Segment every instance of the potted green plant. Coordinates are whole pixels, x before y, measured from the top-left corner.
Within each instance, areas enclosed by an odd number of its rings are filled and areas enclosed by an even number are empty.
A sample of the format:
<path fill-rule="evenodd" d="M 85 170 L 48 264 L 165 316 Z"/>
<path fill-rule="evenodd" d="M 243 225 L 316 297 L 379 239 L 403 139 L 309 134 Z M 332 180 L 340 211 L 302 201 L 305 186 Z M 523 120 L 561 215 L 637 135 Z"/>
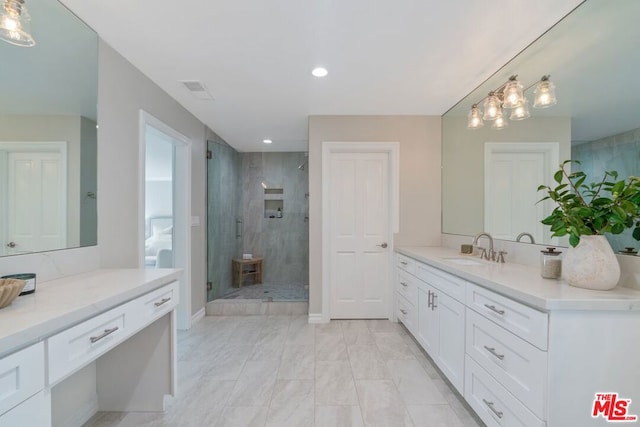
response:
<path fill-rule="evenodd" d="M 554 174 L 555 187 L 540 185 L 537 191 L 546 191 L 546 196 L 540 201 L 553 200 L 557 205 L 550 215 L 543 219 L 542 223 L 549 226 L 553 237 L 569 236 L 570 246 L 564 261 L 563 275 L 569 284 L 592 289 L 605 290 L 615 287 L 619 279 L 620 271 L 617 259 L 604 235 L 606 233 L 619 234 L 633 227 L 633 237 L 640 241 L 640 178 L 632 176 L 625 180 L 618 180 L 618 173 L 614 171 L 606 171 L 601 181 L 585 184 L 587 177 L 583 171 L 571 172 L 567 170 L 570 163 L 581 164 L 577 161 L 567 160 L 560 165 L 560 169 Z"/>

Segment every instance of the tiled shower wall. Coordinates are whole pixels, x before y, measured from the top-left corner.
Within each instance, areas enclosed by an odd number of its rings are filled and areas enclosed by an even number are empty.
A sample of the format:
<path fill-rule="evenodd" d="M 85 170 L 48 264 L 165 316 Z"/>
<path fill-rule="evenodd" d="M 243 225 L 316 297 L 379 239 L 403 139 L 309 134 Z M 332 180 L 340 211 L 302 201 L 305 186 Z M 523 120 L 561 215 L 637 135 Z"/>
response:
<path fill-rule="evenodd" d="M 586 183 L 601 181 L 604 171 L 617 171 L 620 179 L 626 179 L 632 175 L 637 176 L 640 172 L 640 128 L 594 141 L 572 145 L 572 159 L 580 161 L 582 165 L 574 166 L 574 170 L 580 169 L 587 174 Z M 632 230 L 627 230 L 621 235 L 606 235 L 615 252 L 627 247 L 633 247 L 638 248 L 639 244 L 631 235 Z"/>
<path fill-rule="evenodd" d="M 232 291 L 232 259 L 241 257 L 242 251 L 242 239 L 237 233 L 237 220 L 242 218 L 242 198 L 241 155 L 220 139 L 208 142 L 208 148 L 212 153 L 212 157 L 208 162 L 208 228 L 208 253 L 207 258 L 208 281 L 212 283 L 212 287 L 207 293 L 207 301 L 221 297 Z"/>
<path fill-rule="evenodd" d="M 308 220 L 308 167 L 306 153 L 298 152 L 287 152 L 283 153 L 242 153 L 242 175 L 244 226 L 243 253 L 250 253 L 264 257 L 264 281 L 270 283 L 308 283 L 308 249 L 309 245 Z M 282 218 L 273 218 L 265 217 L 265 199 L 282 199 L 283 206 Z M 282 189 L 282 194 L 265 194 L 265 186 L 269 189 Z M 304 169 L 298 168 L 304 164 Z"/>

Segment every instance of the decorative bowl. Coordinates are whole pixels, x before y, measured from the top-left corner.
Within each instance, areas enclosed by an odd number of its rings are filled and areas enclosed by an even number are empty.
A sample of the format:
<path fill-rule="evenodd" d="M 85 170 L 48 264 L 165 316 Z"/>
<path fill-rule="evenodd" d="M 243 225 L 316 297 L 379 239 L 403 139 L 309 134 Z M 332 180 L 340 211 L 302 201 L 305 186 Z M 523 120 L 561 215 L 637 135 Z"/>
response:
<path fill-rule="evenodd" d="M 23 289 L 26 284 L 26 281 L 17 279 L 0 279 L 0 309 L 5 307 L 9 305 L 20 293 Z"/>

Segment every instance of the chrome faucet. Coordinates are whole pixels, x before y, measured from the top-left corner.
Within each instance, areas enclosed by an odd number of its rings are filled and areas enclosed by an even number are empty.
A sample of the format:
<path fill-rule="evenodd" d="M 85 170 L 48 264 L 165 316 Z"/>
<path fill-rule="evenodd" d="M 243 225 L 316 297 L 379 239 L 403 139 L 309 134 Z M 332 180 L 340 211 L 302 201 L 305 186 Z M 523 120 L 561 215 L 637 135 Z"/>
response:
<path fill-rule="evenodd" d="M 521 238 L 526 236 L 530 238 L 531 244 L 535 244 L 535 240 L 532 234 L 531 234 L 527 232 L 523 232 L 519 234 L 516 239 L 516 242 L 520 242 Z"/>
<path fill-rule="evenodd" d="M 489 249 L 488 254 L 485 249 L 481 254 L 481 258 L 488 260 L 495 260 L 496 255 L 494 250 L 493 247 L 493 239 L 492 237 L 489 233 L 483 232 L 476 234 L 473 239 L 472 246 L 476 246 L 479 238 L 484 236 L 488 238 L 489 242 Z"/>

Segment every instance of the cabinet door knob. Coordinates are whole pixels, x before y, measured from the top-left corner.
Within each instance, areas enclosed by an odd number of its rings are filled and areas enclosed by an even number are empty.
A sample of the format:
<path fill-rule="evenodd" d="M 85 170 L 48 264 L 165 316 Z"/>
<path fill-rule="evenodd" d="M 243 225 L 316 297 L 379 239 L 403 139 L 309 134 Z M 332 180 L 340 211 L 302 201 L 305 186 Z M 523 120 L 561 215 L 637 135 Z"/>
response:
<path fill-rule="evenodd" d="M 490 402 L 483 398 L 484 399 L 482 399 L 485 404 L 498 418 L 502 418 L 503 416 L 503 412 L 499 411 L 494 408 L 494 402 Z"/>
<path fill-rule="evenodd" d="M 484 348 L 490 353 L 497 358 L 501 360 L 503 360 L 505 356 L 504 354 L 498 354 L 495 350 L 495 348 L 484 345 Z"/>
<path fill-rule="evenodd" d="M 496 313 L 500 315 L 504 315 L 505 311 L 504 310 L 500 310 L 498 309 L 493 305 L 484 304 L 485 307 Z"/>

